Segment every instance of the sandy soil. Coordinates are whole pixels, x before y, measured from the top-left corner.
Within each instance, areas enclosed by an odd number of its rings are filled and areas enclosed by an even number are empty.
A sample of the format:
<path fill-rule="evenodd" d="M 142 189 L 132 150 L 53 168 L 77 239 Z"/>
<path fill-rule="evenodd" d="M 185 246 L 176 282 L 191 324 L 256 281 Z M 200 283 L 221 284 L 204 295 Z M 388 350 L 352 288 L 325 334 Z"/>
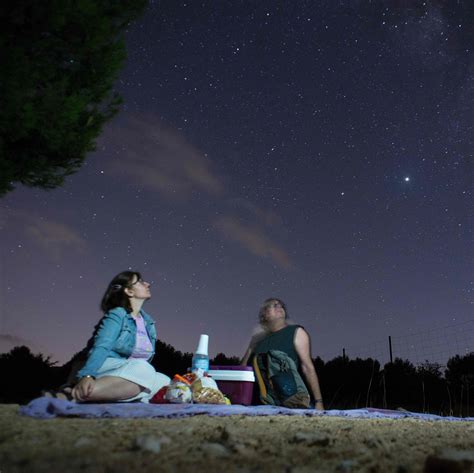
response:
<path fill-rule="evenodd" d="M 104 419 L 99 420 L 71 419 L 38 420 L 18 415 L 18 405 L 0 405 L 0 473 L 29 472 L 125 472 L 134 471 L 142 473 L 155 472 L 280 472 L 290 473 L 341 472 L 392 472 L 401 473 L 430 471 L 474 472 L 474 422 L 431 422 L 408 419 L 400 420 L 375 420 L 326 417 L 305 418 L 285 417 L 248 417 L 240 416 L 221 418 L 199 416 L 174 420 L 164 419 L 126 420 Z M 455 459 L 446 461 L 442 458 L 455 455 Z"/>

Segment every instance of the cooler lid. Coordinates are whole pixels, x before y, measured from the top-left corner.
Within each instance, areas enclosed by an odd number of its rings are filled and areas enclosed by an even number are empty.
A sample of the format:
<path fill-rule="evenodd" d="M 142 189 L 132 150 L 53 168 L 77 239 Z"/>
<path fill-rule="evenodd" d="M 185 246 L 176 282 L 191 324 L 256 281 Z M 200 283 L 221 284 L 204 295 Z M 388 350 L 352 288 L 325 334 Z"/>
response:
<path fill-rule="evenodd" d="M 254 382 L 255 378 L 253 370 L 251 371 L 247 370 L 243 371 L 231 370 L 215 370 L 209 369 L 208 373 L 214 380 L 219 381 L 241 381 Z"/>
<path fill-rule="evenodd" d="M 208 368 L 211 370 L 223 370 L 227 371 L 231 370 L 242 371 L 252 371 L 253 373 L 253 368 L 252 366 L 242 365 L 212 365 Z"/>

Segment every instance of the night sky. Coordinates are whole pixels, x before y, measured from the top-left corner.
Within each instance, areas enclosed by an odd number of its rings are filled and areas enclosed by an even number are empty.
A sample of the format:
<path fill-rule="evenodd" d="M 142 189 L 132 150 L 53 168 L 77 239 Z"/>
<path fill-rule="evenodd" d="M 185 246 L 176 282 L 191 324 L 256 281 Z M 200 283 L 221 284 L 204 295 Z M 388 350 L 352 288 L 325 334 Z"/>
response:
<path fill-rule="evenodd" d="M 288 304 L 290 319 L 304 326 L 312 336 L 313 354 L 327 360 L 346 350 L 349 356 L 373 356 L 387 362 L 387 336 L 394 336 L 394 356 L 444 362 L 450 354 L 471 352 L 474 346 L 473 156 L 474 150 L 474 5 L 472 1 L 333 0 L 311 1 L 152 1 L 144 16 L 127 30 L 128 59 L 116 85 L 124 100 L 121 112 L 108 124 L 82 169 L 56 191 L 18 188 L 1 200 L 0 352 L 22 343 L 63 363 L 84 346 L 101 314 L 98 306 L 106 286 L 116 273 L 131 267 L 152 283 L 152 298 L 144 308 L 157 320 L 158 338 L 182 351 L 194 351 L 200 332 L 210 334 L 210 356 L 221 352 L 241 356 L 255 327 L 260 303 L 268 297 L 280 297 Z"/>

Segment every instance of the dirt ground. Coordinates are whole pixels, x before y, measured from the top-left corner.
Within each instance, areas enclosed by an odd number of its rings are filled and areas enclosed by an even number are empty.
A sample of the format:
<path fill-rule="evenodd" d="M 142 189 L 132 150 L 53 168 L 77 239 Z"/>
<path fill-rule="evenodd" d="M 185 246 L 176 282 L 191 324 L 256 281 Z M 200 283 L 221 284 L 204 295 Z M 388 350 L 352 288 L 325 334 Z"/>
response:
<path fill-rule="evenodd" d="M 65 418 L 42 420 L 19 416 L 17 405 L 0 405 L 0 473 L 32 472 L 115 472 L 201 472 L 205 473 L 262 472 L 308 473 L 325 472 L 394 472 L 398 473 L 419 472 L 474 472 L 474 422 L 423 421 L 410 419 L 397 420 L 381 419 L 376 420 L 323 417 L 306 418 L 277 416 L 267 417 L 252 417 L 238 416 L 221 418 L 198 416 L 181 419 L 83 419 Z"/>

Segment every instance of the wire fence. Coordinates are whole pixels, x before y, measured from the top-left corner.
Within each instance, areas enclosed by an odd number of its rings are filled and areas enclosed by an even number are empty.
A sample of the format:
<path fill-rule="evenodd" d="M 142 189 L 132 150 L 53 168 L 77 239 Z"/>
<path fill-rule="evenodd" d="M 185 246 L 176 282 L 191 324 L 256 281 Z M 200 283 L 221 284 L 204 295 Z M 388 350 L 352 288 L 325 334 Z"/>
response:
<path fill-rule="evenodd" d="M 351 358 L 373 358 L 379 361 L 382 365 L 390 361 L 390 350 L 393 358 L 407 359 L 415 365 L 419 365 L 426 362 L 435 363 L 445 367 L 449 358 L 458 355 L 463 356 L 474 351 L 474 319 L 463 322 L 442 327 L 433 328 L 414 333 L 391 336 L 391 351 L 388 334 L 385 340 L 379 340 L 356 346 L 341 347 L 340 351 L 321 355 L 325 362 L 338 356 L 345 356 Z"/>

